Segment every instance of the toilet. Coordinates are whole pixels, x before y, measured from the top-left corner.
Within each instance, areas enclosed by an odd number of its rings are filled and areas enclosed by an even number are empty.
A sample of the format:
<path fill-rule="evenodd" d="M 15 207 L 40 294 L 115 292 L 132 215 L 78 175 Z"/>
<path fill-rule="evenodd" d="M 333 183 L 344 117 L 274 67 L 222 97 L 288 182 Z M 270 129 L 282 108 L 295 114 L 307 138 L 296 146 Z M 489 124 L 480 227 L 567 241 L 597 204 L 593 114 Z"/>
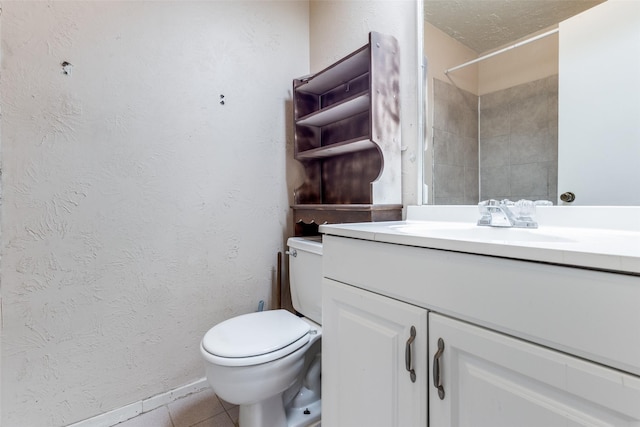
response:
<path fill-rule="evenodd" d="M 204 359 L 208 383 L 220 398 L 230 403 L 239 405 L 239 427 L 303 427 L 319 425 L 321 414 L 320 382 L 322 257 L 322 243 L 319 237 L 294 237 L 288 239 L 289 271 L 291 294 L 294 308 L 305 317 L 300 317 L 285 310 L 260 311 L 238 316 L 219 323 L 207 332 L 201 342 L 201 353 Z"/>

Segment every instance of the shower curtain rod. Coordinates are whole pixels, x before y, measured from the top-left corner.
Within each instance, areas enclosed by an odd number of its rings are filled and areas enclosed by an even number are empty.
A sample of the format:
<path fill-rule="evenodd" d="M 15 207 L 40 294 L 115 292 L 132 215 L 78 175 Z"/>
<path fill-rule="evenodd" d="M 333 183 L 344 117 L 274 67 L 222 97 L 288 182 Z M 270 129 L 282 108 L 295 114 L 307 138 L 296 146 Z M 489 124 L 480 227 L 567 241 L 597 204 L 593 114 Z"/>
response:
<path fill-rule="evenodd" d="M 444 71 L 445 75 L 449 74 L 451 72 L 476 63 L 494 56 L 540 39 L 556 33 L 560 30 L 557 28 L 530 38 L 516 43 L 512 45 L 491 53 L 477 58 L 457 66 L 451 68 Z"/>

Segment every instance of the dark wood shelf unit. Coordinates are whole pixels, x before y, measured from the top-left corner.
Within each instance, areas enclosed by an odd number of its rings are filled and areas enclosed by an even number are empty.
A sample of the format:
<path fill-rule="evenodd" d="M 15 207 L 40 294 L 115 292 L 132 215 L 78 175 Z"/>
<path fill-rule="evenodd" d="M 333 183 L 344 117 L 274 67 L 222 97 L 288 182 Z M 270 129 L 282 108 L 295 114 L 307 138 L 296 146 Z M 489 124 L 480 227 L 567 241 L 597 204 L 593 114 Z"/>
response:
<path fill-rule="evenodd" d="M 366 45 L 320 72 L 293 80 L 294 116 L 295 128 L 294 155 L 305 167 L 305 181 L 295 192 L 293 210 L 297 233 L 309 234 L 309 227 L 300 224 L 317 224 L 330 223 L 399 220 L 402 215 L 401 188 L 399 76 L 399 57 L 398 44 L 394 37 L 372 32 Z"/>

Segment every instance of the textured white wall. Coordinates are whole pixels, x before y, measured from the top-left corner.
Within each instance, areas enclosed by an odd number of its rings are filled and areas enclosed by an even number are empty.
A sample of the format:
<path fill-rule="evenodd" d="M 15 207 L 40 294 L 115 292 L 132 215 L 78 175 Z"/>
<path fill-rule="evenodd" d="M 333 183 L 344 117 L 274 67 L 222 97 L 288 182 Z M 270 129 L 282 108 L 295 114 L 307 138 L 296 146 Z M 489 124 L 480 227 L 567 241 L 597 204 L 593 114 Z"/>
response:
<path fill-rule="evenodd" d="M 277 251 L 281 250 L 290 225 L 286 165 L 290 150 L 290 100 L 291 78 L 309 73 L 309 6 L 305 1 L 115 2 L 3 2 L 2 7 L 2 242 L 2 426 L 62 426 L 174 388 L 205 375 L 198 349 L 200 339 L 210 326 L 233 315 L 254 310 L 259 300 L 270 298 Z M 72 64 L 71 74 L 65 75 L 60 64 L 65 60 Z"/>
<path fill-rule="evenodd" d="M 368 32 L 373 31 L 393 35 L 399 41 L 401 66 L 400 83 L 402 159 L 402 198 L 404 206 L 417 204 L 419 183 L 422 176 L 419 172 L 419 154 L 417 108 L 420 100 L 418 94 L 417 13 L 416 0 L 369 0 L 365 1 L 343 0 L 310 0 L 310 63 L 312 72 L 320 71 L 368 42 Z"/>
<path fill-rule="evenodd" d="M 558 74 L 558 34 L 554 34 L 503 53 L 478 63 L 478 78 L 479 82 L 478 95 L 483 95 Z M 550 31 L 554 27 L 549 27 L 513 42 L 504 47 L 511 46 L 515 43 L 545 32 Z"/>
<path fill-rule="evenodd" d="M 478 65 L 474 64 L 451 73 L 448 78 L 444 72 L 448 69 L 477 58 L 478 54 L 469 48 L 429 23 L 425 22 L 424 27 L 424 50 L 427 57 L 428 92 L 431 98 L 433 97 L 433 78 L 449 83 L 451 78 L 457 87 L 477 95 L 478 93 Z M 432 112 L 432 108 L 428 109 Z"/>

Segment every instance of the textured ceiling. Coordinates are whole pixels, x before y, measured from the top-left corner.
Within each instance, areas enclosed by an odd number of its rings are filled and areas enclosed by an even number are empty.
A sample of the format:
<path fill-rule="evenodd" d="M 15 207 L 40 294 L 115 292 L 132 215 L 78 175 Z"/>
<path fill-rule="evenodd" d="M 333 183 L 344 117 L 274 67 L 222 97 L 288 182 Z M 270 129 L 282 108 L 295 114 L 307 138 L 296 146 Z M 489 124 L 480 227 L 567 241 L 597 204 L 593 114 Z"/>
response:
<path fill-rule="evenodd" d="M 480 54 L 505 45 L 533 33 L 556 24 L 606 0 L 425 0 L 425 20 L 473 50 Z"/>

